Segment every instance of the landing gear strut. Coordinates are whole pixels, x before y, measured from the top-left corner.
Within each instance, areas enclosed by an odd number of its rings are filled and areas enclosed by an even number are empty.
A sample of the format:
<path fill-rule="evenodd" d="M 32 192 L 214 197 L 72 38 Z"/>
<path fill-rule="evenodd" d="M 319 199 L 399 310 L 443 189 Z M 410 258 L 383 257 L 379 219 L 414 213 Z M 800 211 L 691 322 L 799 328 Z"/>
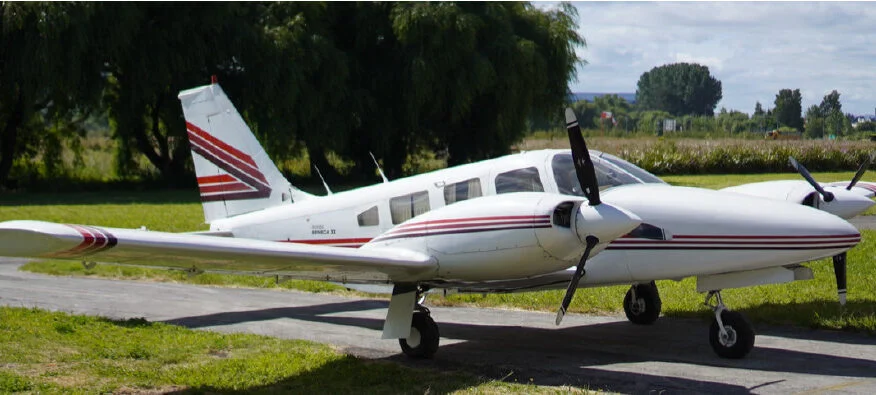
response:
<path fill-rule="evenodd" d="M 623 305 L 626 316 L 630 322 L 640 325 L 649 325 L 654 323 L 658 318 L 662 308 L 662 304 L 656 284 L 653 281 L 646 284 L 634 284 L 627 292 L 623 301 Z"/>
<path fill-rule="evenodd" d="M 714 311 L 715 317 L 710 328 L 709 341 L 714 351 L 720 356 L 724 358 L 739 359 L 744 357 L 752 350 L 755 339 L 755 333 L 751 325 L 742 314 L 728 310 L 723 302 L 720 291 L 711 291 L 706 295 L 705 305 Z M 714 303 L 711 302 L 714 297 Z"/>
<path fill-rule="evenodd" d="M 425 299 L 422 295 L 423 289 L 418 289 L 416 298 L 417 302 L 415 306 L 411 323 L 411 334 L 406 338 L 402 338 L 398 339 L 400 345 L 402 350 L 408 357 L 415 358 L 431 358 L 438 349 L 439 343 L 439 333 L 438 326 L 431 317 L 429 309 L 421 304 Z"/>

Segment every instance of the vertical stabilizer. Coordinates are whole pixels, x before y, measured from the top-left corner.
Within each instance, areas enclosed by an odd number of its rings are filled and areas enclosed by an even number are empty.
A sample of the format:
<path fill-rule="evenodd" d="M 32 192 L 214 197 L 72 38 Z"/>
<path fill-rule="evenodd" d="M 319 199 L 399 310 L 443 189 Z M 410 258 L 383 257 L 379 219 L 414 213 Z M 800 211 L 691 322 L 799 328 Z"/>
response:
<path fill-rule="evenodd" d="M 311 196 L 293 187 L 276 167 L 219 85 L 216 83 L 179 92 L 178 98 L 181 102 L 184 115 L 202 202 L 207 223 L 220 219 L 305 199 Z"/>

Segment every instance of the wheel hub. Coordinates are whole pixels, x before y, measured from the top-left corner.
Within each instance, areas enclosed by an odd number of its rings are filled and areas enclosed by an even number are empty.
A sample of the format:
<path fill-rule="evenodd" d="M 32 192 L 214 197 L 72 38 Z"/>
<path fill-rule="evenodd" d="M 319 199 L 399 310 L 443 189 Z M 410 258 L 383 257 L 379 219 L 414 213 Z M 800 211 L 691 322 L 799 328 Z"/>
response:
<path fill-rule="evenodd" d="M 645 302 L 643 298 L 638 298 L 632 302 L 630 308 L 631 313 L 635 315 L 639 315 L 645 312 Z"/>
<path fill-rule="evenodd" d="M 726 325 L 725 324 L 724 329 L 726 334 L 722 333 L 719 333 L 719 343 L 723 346 L 727 347 L 731 347 L 736 344 L 737 340 L 737 334 L 735 330 L 732 326 Z"/>

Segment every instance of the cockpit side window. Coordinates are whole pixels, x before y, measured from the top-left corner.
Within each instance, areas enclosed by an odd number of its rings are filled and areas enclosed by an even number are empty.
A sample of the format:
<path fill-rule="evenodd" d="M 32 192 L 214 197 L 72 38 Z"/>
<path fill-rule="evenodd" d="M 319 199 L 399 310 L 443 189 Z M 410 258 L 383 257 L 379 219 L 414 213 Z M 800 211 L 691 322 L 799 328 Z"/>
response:
<path fill-rule="evenodd" d="M 584 196 L 582 189 L 578 181 L 571 154 L 561 154 L 554 155 L 552 161 L 552 165 L 554 177 L 557 183 L 559 193 L 568 195 L 579 196 Z M 596 176 L 600 189 L 604 189 L 620 185 L 635 184 L 643 183 L 640 180 L 632 176 L 624 170 L 601 158 L 598 155 L 592 154 L 591 159 L 593 163 Z"/>
<path fill-rule="evenodd" d="M 530 167 L 501 173 L 495 177 L 496 192 L 498 194 L 517 192 L 544 192 L 543 185 L 539 177 L 538 171 L 536 167 Z"/>
<path fill-rule="evenodd" d="M 553 157 L 552 162 L 552 171 L 560 194 L 576 196 L 584 196 L 582 189 L 578 180 L 571 155 L 567 154 L 558 154 Z"/>
<path fill-rule="evenodd" d="M 620 168 L 639 180 L 643 183 L 657 183 L 666 184 L 663 180 L 641 168 L 638 167 L 620 158 L 610 154 L 602 153 L 599 157 Z"/>

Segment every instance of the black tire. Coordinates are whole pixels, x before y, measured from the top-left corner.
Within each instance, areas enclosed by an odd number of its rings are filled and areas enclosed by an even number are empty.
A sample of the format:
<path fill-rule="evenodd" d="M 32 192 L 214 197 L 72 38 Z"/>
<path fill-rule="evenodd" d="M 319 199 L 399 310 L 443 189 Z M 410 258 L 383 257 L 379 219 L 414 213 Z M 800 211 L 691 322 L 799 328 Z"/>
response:
<path fill-rule="evenodd" d="M 403 351 L 408 357 L 421 359 L 426 358 L 431 358 L 437 350 L 439 345 L 439 335 L 438 326 L 428 314 L 417 312 L 413 314 L 411 327 L 412 327 L 411 339 L 399 339 L 399 343 Z"/>
<path fill-rule="evenodd" d="M 651 325 L 658 319 L 662 309 L 662 303 L 655 282 L 648 284 L 641 284 L 635 285 L 636 289 L 636 296 L 641 302 L 633 307 L 632 292 L 632 288 L 628 290 L 623 301 L 623 305 L 626 316 L 630 322 L 639 325 Z"/>
<path fill-rule="evenodd" d="M 709 340 L 713 349 L 720 357 L 732 359 L 740 359 L 745 357 L 753 348 L 755 340 L 755 333 L 751 325 L 743 315 L 737 312 L 729 311 L 724 310 L 721 314 L 721 318 L 729 336 L 726 342 L 722 343 L 718 323 L 715 318 L 711 324 Z"/>

